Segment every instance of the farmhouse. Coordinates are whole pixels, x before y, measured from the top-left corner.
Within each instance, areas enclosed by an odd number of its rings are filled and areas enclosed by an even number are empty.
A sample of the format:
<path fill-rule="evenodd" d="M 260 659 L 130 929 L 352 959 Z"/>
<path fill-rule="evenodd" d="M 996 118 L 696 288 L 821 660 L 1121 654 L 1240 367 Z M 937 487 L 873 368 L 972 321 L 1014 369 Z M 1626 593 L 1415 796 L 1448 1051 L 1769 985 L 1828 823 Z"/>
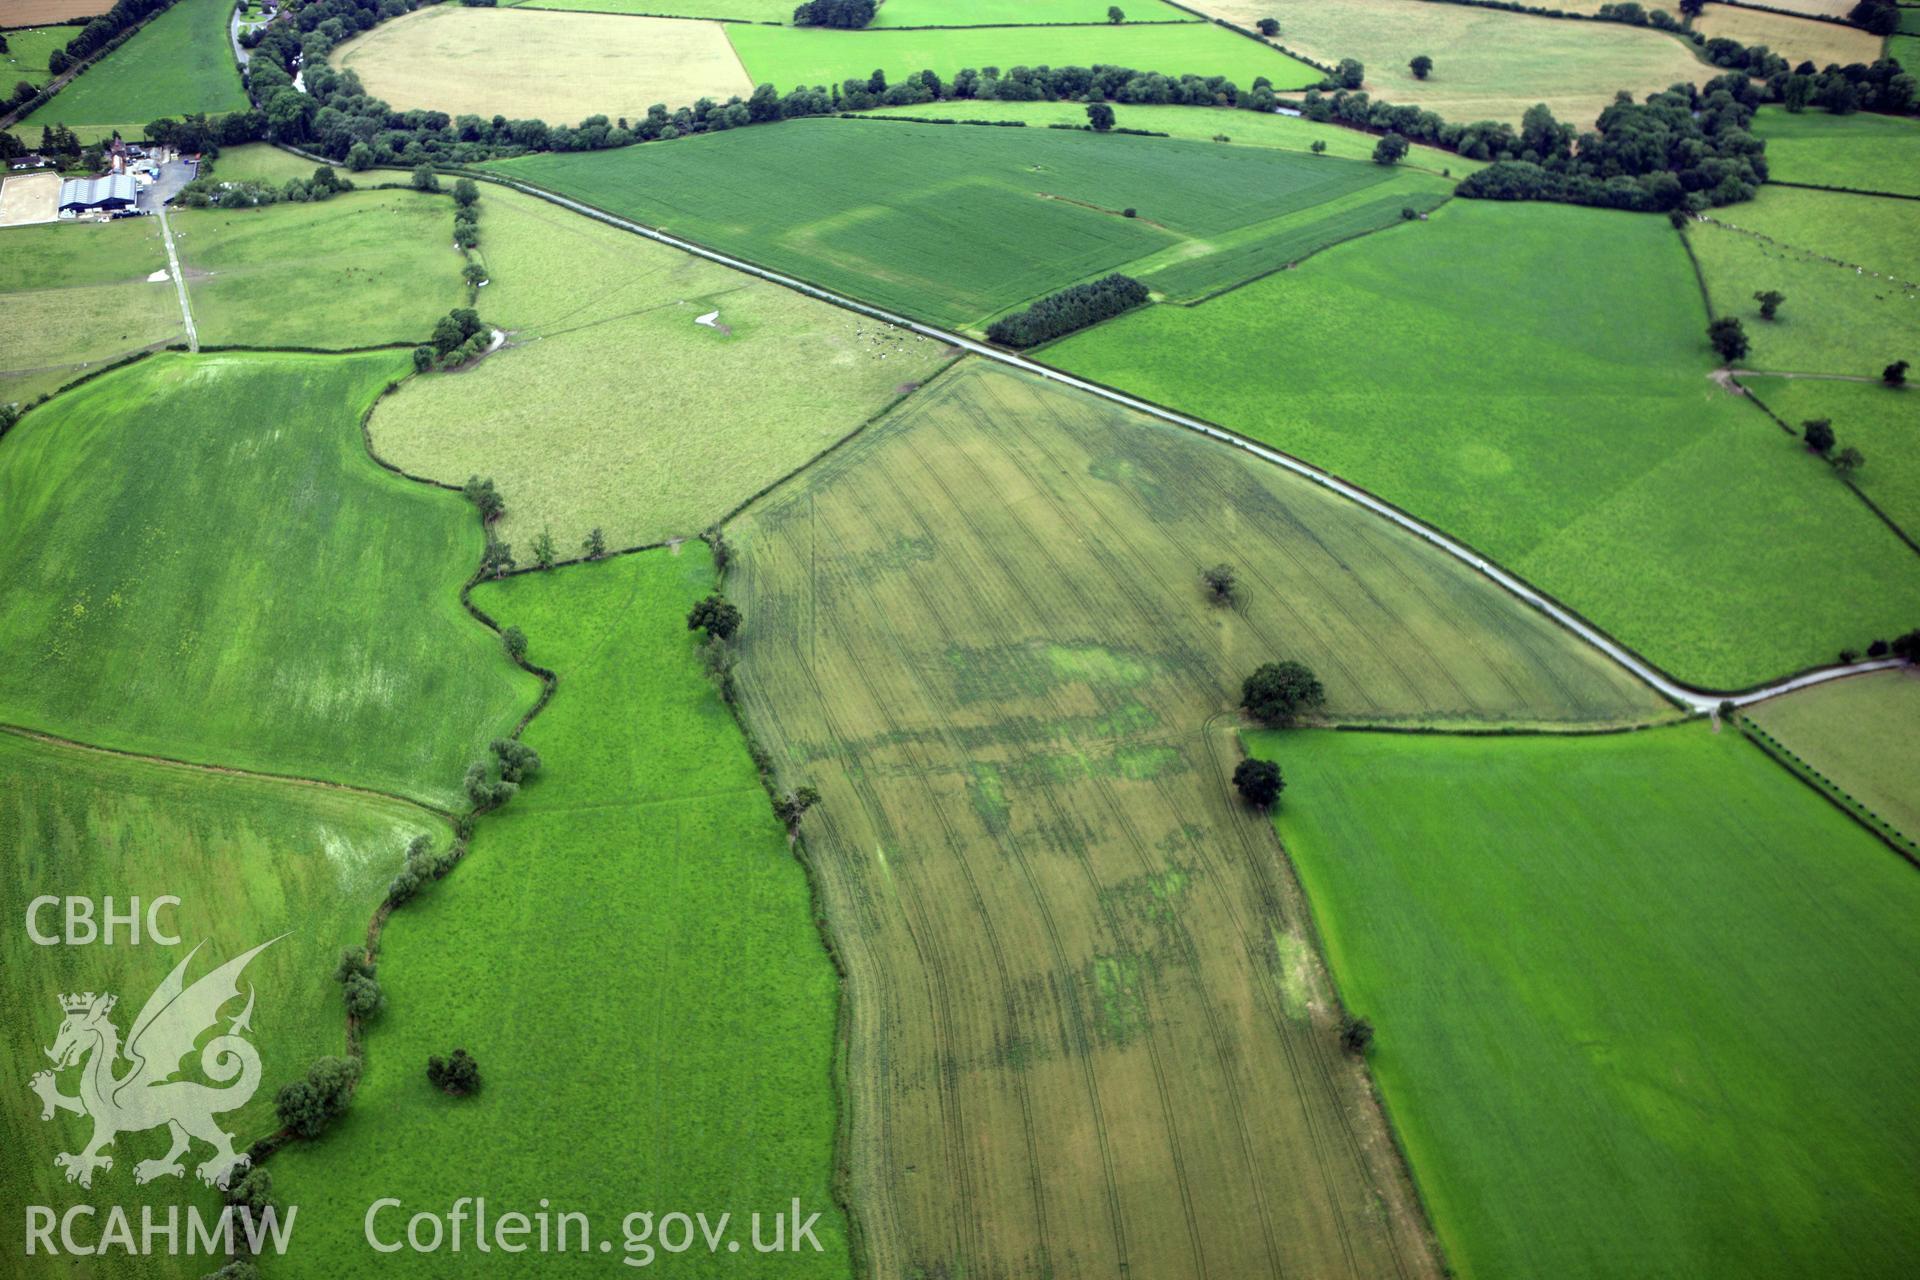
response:
<path fill-rule="evenodd" d="M 49 166 L 52 162 L 46 157 L 38 153 L 29 152 L 15 157 L 8 162 L 10 170 L 19 171 L 43 168 Z"/>
<path fill-rule="evenodd" d="M 63 181 L 59 198 L 59 209 L 62 214 L 115 211 L 133 208 L 137 203 L 137 186 L 132 176 L 125 174 L 115 174 L 108 177 Z"/>

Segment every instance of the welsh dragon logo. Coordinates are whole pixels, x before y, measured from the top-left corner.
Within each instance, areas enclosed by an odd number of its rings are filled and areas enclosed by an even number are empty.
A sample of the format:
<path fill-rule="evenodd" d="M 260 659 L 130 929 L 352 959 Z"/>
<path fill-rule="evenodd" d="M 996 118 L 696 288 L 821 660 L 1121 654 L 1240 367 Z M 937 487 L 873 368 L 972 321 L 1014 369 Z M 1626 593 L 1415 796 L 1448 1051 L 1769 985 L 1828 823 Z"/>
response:
<path fill-rule="evenodd" d="M 52 1120 L 58 1110 L 92 1117 L 95 1128 L 83 1151 L 55 1156 L 68 1181 L 90 1188 L 95 1169 L 112 1170 L 113 1158 L 103 1153 L 120 1134 L 167 1126 L 172 1144 L 164 1158 L 140 1161 L 133 1169 L 136 1183 L 185 1175 L 182 1160 L 195 1138 L 213 1147 L 212 1155 L 195 1168 L 200 1181 L 223 1188 L 250 1162 L 213 1118 L 243 1106 L 257 1090 L 262 1075 L 258 1052 L 242 1035 L 249 1031 L 255 996 L 249 984 L 245 1008 L 199 1052 L 200 1071 L 220 1088 L 176 1076 L 201 1035 L 218 1024 L 221 1009 L 239 997 L 238 980 L 246 965 L 277 938 L 248 951 L 188 985 L 184 975 L 199 946 L 178 964 L 148 999 L 131 1026 L 124 1047 L 110 1017 L 118 997 L 90 992 L 60 997 L 66 1016 L 53 1046 L 45 1051 L 56 1066 L 36 1074 L 29 1083 L 45 1104 L 41 1119 Z M 78 1097 L 60 1094 L 55 1073 L 81 1066 Z M 115 1071 L 123 1057 L 128 1065 L 123 1074 Z"/>

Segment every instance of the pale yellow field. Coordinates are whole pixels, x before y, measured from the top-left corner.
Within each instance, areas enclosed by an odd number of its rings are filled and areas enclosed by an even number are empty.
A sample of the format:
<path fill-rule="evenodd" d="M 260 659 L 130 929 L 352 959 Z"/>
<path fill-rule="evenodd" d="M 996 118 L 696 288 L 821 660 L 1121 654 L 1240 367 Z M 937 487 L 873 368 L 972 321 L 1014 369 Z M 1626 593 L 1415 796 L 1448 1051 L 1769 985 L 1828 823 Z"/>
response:
<path fill-rule="evenodd" d="M 0 7 L 0 25 L 10 28 L 35 26 L 106 13 L 112 6 L 112 0 L 6 0 Z M 80 28 L 74 28 L 74 34 L 78 34 Z"/>
<path fill-rule="evenodd" d="M 1351 56 L 1366 65 L 1366 91 L 1393 104 L 1416 104 L 1460 123 L 1489 119 L 1517 122 L 1526 108 L 1544 101 L 1561 120 L 1587 128 L 1621 88 L 1641 97 L 1679 82 L 1701 83 L 1716 73 L 1673 37 L 1652 29 L 1541 17 L 1419 0 L 1193 0 L 1193 7 L 1250 28 L 1262 17 L 1275 16 L 1281 24 L 1280 44 L 1330 64 Z M 1436 62 L 1429 80 L 1416 81 L 1406 64 L 1422 53 Z"/>
<path fill-rule="evenodd" d="M 719 100 L 750 93 L 752 85 L 719 24 L 668 19 L 442 5 L 414 11 L 341 45 L 330 58 L 334 67 L 357 72 L 368 92 L 400 110 L 427 109 L 572 125 L 596 113 L 614 118 L 643 116 L 650 105 L 687 106 L 703 96 Z"/>
<path fill-rule="evenodd" d="M 1763 45 L 1795 63 L 1809 59 L 1822 68 L 1831 63 L 1845 65 L 1855 63 L 1872 64 L 1880 55 L 1882 39 L 1861 29 L 1721 4 L 1710 4 L 1694 26 L 1709 38 L 1724 37 L 1738 40 L 1745 45 Z"/>
<path fill-rule="evenodd" d="M 0 227 L 17 226 L 54 221 L 57 216 L 57 203 L 61 180 L 57 174 L 48 172 L 8 176 L 0 186 Z"/>

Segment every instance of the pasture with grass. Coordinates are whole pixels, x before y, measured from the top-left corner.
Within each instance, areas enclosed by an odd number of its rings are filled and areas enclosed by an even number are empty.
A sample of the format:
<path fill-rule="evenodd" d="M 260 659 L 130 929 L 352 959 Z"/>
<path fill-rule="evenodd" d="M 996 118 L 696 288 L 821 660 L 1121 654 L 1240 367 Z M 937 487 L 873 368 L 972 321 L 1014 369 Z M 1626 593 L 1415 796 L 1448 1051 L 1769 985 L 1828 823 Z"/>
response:
<path fill-rule="evenodd" d="M 0 339 L 0 1016 L 2 1275 L 32 1280 L 458 1280 L 639 1271 L 830 1280 L 1465 1280 L 1920 1275 L 1920 680 L 1920 121 L 1920 8 L 1867 0 L 1641 5 L 1471 0 L 518 0 L 11 0 L 1 36 Z M 280 1229 L 169 1252 L 229 1200 Z M 266 941 L 240 989 L 165 986 L 197 943 L 191 977 Z M 136 897 L 180 936 L 123 937 Z M 228 1134 L 250 1174 L 218 1183 Z"/>

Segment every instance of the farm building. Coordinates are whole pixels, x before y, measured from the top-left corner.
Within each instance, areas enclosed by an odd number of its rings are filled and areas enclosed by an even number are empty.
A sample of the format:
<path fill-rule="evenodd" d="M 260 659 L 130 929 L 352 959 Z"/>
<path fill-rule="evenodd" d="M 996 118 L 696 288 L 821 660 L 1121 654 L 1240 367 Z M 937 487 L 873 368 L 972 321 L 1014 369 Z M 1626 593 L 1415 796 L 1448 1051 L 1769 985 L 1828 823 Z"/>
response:
<path fill-rule="evenodd" d="M 14 171 L 32 170 L 49 166 L 52 162 L 44 156 L 37 153 L 30 152 L 13 158 L 9 162 L 9 168 Z"/>
<path fill-rule="evenodd" d="M 137 205 L 137 186 L 133 178 L 126 174 L 115 174 L 108 177 L 63 181 L 59 198 L 60 213 L 108 212 L 132 208 Z"/>

